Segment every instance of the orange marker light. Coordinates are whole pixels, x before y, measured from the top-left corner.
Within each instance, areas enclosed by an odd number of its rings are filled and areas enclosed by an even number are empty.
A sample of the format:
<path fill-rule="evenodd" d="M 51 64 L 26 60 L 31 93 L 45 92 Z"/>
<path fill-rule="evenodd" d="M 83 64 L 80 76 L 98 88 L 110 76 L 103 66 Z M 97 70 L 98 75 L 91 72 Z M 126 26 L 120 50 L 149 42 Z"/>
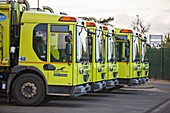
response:
<path fill-rule="evenodd" d="M 139 33 L 139 37 L 142 37 L 141 33 L 140 35 Z"/>
<path fill-rule="evenodd" d="M 108 27 L 104 26 L 103 25 L 103 30 L 108 30 Z"/>
<path fill-rule="evenodd" d="M 119 32 L 122 33 L 132 33 L 132 30 L 124 29 L 123 29 Z"/>
<path fill-rule="evenodd" d="M 64 16 L 60 18 L 59 21 L 70 22 L 77 22 L 77 19 L 74 17 L 66 16 Z"/>
<path fill-rule="evenodd" d="M 96 27 L 96 24 L 93 22 L 86 22 L 86 26 L 89 27 Z"/>

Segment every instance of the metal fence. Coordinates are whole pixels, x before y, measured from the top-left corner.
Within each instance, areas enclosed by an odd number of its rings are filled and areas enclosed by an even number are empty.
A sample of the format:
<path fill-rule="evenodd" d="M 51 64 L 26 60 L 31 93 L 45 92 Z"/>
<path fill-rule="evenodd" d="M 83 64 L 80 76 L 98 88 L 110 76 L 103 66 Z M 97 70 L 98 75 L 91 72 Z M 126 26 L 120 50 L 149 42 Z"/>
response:
<path fill-rule="evenodd" d="M 158 49 L 154 48 L 150 48 L 149 47 L 148 52 L 147 54 L 150 65 L 150 69 L 149 76 L 151 78 L 162 79 L 166 80 L 170 80 L 170 48 L 160 48 Z"/>

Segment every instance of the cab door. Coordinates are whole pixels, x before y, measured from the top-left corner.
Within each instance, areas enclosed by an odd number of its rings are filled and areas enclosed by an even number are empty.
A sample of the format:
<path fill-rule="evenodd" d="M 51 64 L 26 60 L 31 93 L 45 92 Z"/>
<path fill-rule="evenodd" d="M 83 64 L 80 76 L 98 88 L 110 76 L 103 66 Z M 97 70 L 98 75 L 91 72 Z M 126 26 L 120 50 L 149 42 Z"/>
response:
<path fill-rule="evenodd" d="M 65 39 L 66 36 L 70 36 L 70 31 L 73 31 L 73 26 L 71 25 L 61 25 L 57 24 L 55 25 L 50 25 L 49 42 L 50 43 L 48 49 L 51 52 L 48 52 L 50 57 L 50 63 L 45 65 L 45 68 L 50 70 L 48 76 L 49 85 L 69 86 L 71 86 L 73 85 L 72 80 L 73 82 L 72 73 L 72 57 L 68 58 L 66 54 L 66 45 L 67 43 Z"/>

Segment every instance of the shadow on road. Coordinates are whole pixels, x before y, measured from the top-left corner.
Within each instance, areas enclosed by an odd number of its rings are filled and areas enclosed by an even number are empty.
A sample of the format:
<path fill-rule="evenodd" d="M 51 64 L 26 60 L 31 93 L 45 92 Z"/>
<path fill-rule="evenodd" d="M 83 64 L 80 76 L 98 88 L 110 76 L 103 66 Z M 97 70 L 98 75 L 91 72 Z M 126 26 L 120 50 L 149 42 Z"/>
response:
<path fill-rule="evenodd" d="M 39 106 L 37 107 L 53 107 L 58 108 L 56 107 L 62 108 L 60 107 L 65 108 L 80 108 L 86 106 L 86 104 L 84 104 L 73 101 L 69 103 L 68 101 L 66 102 L 63 101 L 62 103 L 61 101 L 59 102 L 53 100 L 47 103 L 43 103 Z"/>

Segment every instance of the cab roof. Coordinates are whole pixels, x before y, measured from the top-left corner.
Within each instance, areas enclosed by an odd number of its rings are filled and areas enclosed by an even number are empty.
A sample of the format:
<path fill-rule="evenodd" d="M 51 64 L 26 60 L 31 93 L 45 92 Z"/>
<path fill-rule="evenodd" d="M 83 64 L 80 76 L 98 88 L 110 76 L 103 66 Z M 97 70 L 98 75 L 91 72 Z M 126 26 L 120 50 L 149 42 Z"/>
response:
<path fill-rule="evenodd" d="M 63 15 L 53 13 L 42 12 L 38 11 L 40 12 L 36 11 L 24 11 L 22 15 L 21 22 L 22 23 L 58 23 L 60 18 L 63 17 Z M 71 22 L 72 24 L 76 23 L 75 24 L 77 23 L 77 19 L 74 17 L 71 18 L 75 18 L 76 20 L 76 22 Z M 64 17 L 69 17 L 71 16 L 67 16 L 65 14 Z"/>

